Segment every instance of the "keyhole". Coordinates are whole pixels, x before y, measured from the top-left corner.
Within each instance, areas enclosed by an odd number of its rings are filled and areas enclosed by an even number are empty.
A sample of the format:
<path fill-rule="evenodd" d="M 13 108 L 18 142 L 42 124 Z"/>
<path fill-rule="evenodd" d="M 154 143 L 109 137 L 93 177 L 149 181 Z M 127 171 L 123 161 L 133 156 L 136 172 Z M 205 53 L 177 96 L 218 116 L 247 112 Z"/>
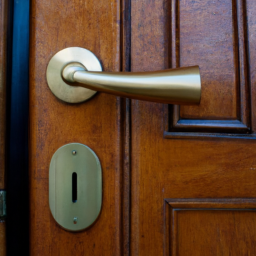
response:
<path fill-rule="evenodd" d="M 78 173 L 74 172 L 72 174 L 72 201 L 73 203 L 77 202 L 77 174 Z"/>

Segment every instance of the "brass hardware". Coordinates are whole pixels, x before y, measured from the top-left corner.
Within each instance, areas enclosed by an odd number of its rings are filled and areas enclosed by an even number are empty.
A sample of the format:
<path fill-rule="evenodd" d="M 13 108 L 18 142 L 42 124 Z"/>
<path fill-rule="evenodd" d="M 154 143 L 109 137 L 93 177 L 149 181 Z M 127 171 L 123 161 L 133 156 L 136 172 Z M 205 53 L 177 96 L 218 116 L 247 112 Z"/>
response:
<path fill-rule="evenodd" d="M 77 143 L 73 143 L 62 146 L 55 152 L 51 160 L 49 172 L 49 204 L 52 215 L 58 224 L 63 228 L 70 231 L 80 231 L 92 225 L 98 217 L 102 206 L 102 172 L 99 160 L 95 153 L 87 146 Z"/>
<path fill-rule="evenodd" d="M 67 82 L 63 80 L 62 75 L 62 71 L 68 64 L 72 63 L 72 66 L 82 67 L 89 71 L 102 71 L 102 68 L 100 62 L 94 54 L 88 50 L 82 48 L 76 47 L 71 47 L 60 51 L 53 56 L 50 61 L 47 68 L 47 79 L 48 85 L 54 95 L 61 100 L 70 103 L 77 103 L 85 101 L 92 97 L 96 92 L 79 86 L 70 86 Z"/>
<path fill-rule="evenodd" d="M 169 69 L 160 71 L 148 72 L 102 72 L 100 64 L 97 59 L 92 53 L 85 49 L 76 47 L 67 48 L 59 52 L 51 59 L 47 69 L 47 80 L 50 88 L 57 97 L 67 102 L 80 102 L 88 99 L 94 95 L 95 91 L 100 91 L 119 96 L 149 101 L 173 104 L 196 104 L 200 103 L 201 91 L 201 82 L 199 68 L 198 66 L 180 68 L 176 69 Z M 89 90 L 90 89 L 94 91 L 90 96 L 86 97 L 80 95 L 79 101 L 75 96 L 70 101 L 70 96 L 67 88 L 77 88 Z M 65 87 L 65 93 L 61 90 Z M 58 94 L 62 92 L 62 96 Z M 56 91 L 55 87 L 59 88 Z"/>

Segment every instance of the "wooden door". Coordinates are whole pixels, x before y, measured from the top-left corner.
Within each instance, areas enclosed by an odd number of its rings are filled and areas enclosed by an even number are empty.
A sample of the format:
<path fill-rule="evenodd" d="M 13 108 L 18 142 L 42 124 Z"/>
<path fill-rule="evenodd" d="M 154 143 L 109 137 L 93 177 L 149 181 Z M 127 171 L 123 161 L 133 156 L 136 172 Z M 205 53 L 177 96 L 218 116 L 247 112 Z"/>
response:
<path fill-rule="evenodd" d="M 132 115 L 131 181 L 131 255 L 233 255 L 256 255 L 256 235 L 255 231 L 256 221 L 256 186 L 255 157 L 256 153 L 255 132 L 256 126 L 255 111 L 256 103 L 255 56 L 256 2 L 249 0 L 202 1 L 198 0 L 149 1 L 135 1 L 132 6 L 132 42 L 131 49 L 132 71 L 138 71 L 187 66 L 197 64 L 201 67 L 202 91 L 201 104 L 197 106 L 169 106 L 136 101 L 132 101 L 131 111 Z"/>
<path fill-rule="evenodd" d="M 256 214 L 256 161 L 255 132 L 256 128 L 255 95 L 256 86 L 255 75 L 256 52 L 255 48 L 256 18 L 256 4 L 254 0 L 205 0 L 160 0 L 122 1 L 112 0 L 86 1 L 48 1 L 33 0 L 31 4 L 30 61 L 30 255 L 37 255 L 233 255 L 254 255 L 256 250 Z M 52 56 L 60 50 L 73 46 L 87 48 L 99 58 L 105 71 L 140 71 L 159 70 L 172 67 L 199 65 L 202 78 L 202 97 L 200 106 L 172 106 L 125 99 L 101 93 L 85 103 L 71 105 L 60 101 L 48 89 L 45 74 L 47 65 Z M 92 148 L 100 159 L 103 172 L 103 204 L 100 216 L 93 226 L 83 232 L 73 233 L 64 230 L 58 226 L 51 215 L 48 204 L 48 176 L 50 160 L 55 151 L 63 145 L 72 142 L 79 142 Z"/>

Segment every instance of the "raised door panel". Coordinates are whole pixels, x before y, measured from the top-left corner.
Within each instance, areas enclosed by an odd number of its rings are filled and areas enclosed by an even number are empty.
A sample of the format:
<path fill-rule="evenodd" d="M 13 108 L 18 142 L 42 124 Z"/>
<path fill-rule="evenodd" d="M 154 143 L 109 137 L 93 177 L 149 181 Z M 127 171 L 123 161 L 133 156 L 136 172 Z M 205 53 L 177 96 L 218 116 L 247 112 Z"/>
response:
<path fill-rule="evenodd" d="M 253 252 L 256 250 L 255 244 L 256 234 L 255 229 L 250 228 L 256 224 L 255 200 L 245 199 L 203 199 L 199 200 L 179 199 L 173 200 L 166 199 L 165 229 L 166 241 L 165 251 L 165 255 L 180 255 L 184 256 L 195 255 L 233 255 L 246 255 L 248 251 Z"/>
<path fill-rule="evenodd" d="M 169 132 L 178 132 L 231 133 L 239 133 L 246 134 L 251 133 L 251 120 L 250 111 L 251 107 L 250 98 L 251 91 L 250 91 L 248 71 L 248 44 L 246 4 L 245 1 L 238 0 L 220 1 L 185 1 L 173 0 L 171 7 L 171 33 L 169 42 L 171 50 L 170 66 L 175 67 L 191 66 L 196 64 L 200 66 L 200 70 L 202 83 L 202 91 L 201 102 L 199 106 L 173 106 L 169 112 Z"/>

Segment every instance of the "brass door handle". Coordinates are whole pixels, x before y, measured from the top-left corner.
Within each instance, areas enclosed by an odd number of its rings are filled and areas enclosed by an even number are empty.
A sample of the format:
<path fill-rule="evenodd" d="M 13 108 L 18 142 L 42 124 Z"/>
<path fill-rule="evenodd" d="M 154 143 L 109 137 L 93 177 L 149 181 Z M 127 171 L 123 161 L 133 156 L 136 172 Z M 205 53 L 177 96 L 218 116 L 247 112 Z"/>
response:
<path fill-rule="evenodd" d="M 196 104 L 200 103 L 201 93 L 201 82 L 199 68 L 198 66 L 189 67 L 159 71 L 149 72 L 103 72 L 100 63 L 94 54 L 85 49 L 76 47 L 64 49 L 53 56 L 48 65 L 47 72 L 47 78 L 48 84 L 53 93 L 59 98 L 67 102 L 73 103 L 85 101 L 94 95 L 96 91 L 100 91 L 116 95 L 130 98 L 163 103 L 176 104 Z"/>

